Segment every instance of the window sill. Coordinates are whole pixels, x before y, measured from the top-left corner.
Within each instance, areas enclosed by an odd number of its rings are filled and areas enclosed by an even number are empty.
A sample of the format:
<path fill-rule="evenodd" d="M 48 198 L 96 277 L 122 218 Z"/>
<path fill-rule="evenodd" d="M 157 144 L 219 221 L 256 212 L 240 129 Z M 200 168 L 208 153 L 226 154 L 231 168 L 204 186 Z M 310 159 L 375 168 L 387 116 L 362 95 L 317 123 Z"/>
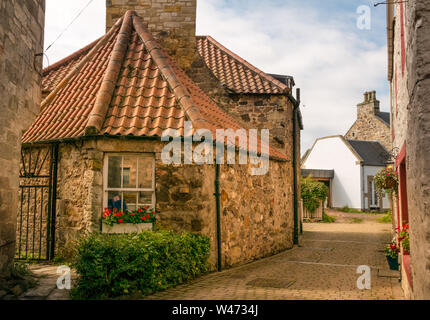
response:
<path fill-rule="evenodd" d="M 103 223 L 102 226 L 102 233 L 111 234 L 123 234 L 136 233 L 140 233 L 143 231 L 152 231 L 153 229 L 153 223 L 147 223 L 133 224 L 129 223 L 121 224 L 115 224 L 112 226 L 107 225 Z"/>

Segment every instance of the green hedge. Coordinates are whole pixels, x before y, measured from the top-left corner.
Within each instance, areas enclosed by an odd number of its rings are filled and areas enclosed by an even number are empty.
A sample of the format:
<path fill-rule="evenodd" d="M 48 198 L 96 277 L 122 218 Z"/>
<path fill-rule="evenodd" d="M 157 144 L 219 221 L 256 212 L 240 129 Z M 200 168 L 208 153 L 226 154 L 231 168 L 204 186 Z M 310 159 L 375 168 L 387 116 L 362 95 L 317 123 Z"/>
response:
<path fill-rule="evenodd" d="M 167 231 L 160 231 L 156 232 L 144 232 L 140 234 L 120 235 L 95 234 L 81 241 L 78 248 L 78 254 L 74 266 L 79 276 L 75 288 L 71 291 L 74 299 L 103 299 L 138 293 L 145 295 L 177 285 L 208 271 L 208 260 L 210 252 L 210 241 L 208 237 L 189 233 L 177 234 Z"/>
<path fill-rule="evenodd" d="M 301 179 L 301 194 L 303 201 L 303 205 L 308 211 L 312 213 L 316 211 L 319 207 L 321 201 L 325 201 L 328 195 L 328 189 L 324 183 L 313 180 L 311 176 Z"/>

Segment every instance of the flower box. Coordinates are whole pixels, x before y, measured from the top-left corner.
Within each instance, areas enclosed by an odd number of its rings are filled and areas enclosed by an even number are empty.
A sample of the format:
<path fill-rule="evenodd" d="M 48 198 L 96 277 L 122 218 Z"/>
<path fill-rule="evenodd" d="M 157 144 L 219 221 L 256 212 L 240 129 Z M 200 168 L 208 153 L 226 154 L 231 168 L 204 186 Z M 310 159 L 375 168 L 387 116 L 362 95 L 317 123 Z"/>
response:
<path fill-rule="evenodd" d="M 144 223 L 134 224 L 130 223 L 118 224 L 114 224 L 110 226 L 104 223 L 102 225 L 102 233 L 113 234 L 135 233 L 140 233 L 143 231 L 152 231 L 153 229 L 153 223 Z"/>

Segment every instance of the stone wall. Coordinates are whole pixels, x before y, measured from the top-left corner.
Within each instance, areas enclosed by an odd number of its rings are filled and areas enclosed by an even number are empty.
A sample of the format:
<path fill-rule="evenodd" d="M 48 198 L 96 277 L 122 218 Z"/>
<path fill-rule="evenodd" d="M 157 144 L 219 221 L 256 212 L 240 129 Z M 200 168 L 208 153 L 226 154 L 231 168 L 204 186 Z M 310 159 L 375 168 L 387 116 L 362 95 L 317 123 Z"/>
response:
<path fill-rule="evenodd" d="M 380 112 L 380 103 L 376 98 L 376 91 L 372 92 L 366 92 L 364 95 L 364 101 L 357 105 L 357 120 L 345 135 L 345 138 L 351 140 L 378 141 L 388 150 L 391 150 L 391 134 L 389 125 L 388 125 L 375 115 Z"/>
<path fill-rule="evenodd" d="M 15 252 L 15 235 L 17 211 L 18 179 L 20 152 L 20 141 L 22 133 L 31 123 L 38 112 L 41 98 L 41 80 L 42 58 L 34 55 L 43 51 L 43 39 L 45 0 L 9 0 L 0 2 L 0 111 L 0 124 L 2 129 L 0 133 L 0 147 L 2 151 L 0 155 L 0 274 L 12 260 Z"/>
<path fill-rule="evenodd" d="M 210 261 L 212 268 L 216 269 L 217 257 L 215 183 L 215 165 L 165 165 L 161 160 L 161 152 L 164 144 L 158 141 L 102 138 L 95 141 L 87 141 L 81 144 L 61 144 L 60 151 L 58 173 L 57 220 L 57 251 L 61 256 L 74 240 L 91 232 L 100 231 L 100 220 L 103 207 L 103 157 L 106 152 L 141 152 L 154 154 L 156 161 L 155 182 L 157 215 L 159 226 L 177 231 L 197 232 L 211 237 L 211 254 Z M 292 163 L 287 162 L 270 161 L 270 170 L 266 176 L 250 176 L 247 165 L 235 165 L 221 166 L 220 187 L 221 194 L 222 254 L 224 267 L 243 263 L 267 256 L 292 247 L 293 222 Z"/>
<path fill-rule="evenodd" d="M 293 247 L 293 231 L 294 225 L 292 175 L 292 168 L 291 163 L 286 163 L 271 161 L 268 174 L 261 176 L 249 176 L 249 168 L 245 165 L 222 166 L 220 178 L 221 205 L 223 265 L 228 266 L 250 262 L 263 257 L 269 256 L 287 249 Z"/>
<path fill-rule="evenodd" d="M 198 56 L 196 50 L 196 18 L 197 0 L 106 0 L 106 29 L 109 30 L 118 19 L 124 15 L 127 10 L 134 10 L 141 17 L 148 28 L 167 51 L 176 61 L 182 69 L 187 70 Z"/>
<path fill-rule="evenodd" d="M 430 163 L 430 57 L 428 53 L 430 49 L 430 3 L 427 1 L 411 0 L 407 5 L 406 15 L 407 27 L 406 37 L 407 41 L 407 61 L 408 79 L 407 83 L 410 100 L 408 105 L 406 138 L 407 144 L 407 171 L 408 203 L 410 220 L 411 262 L 413 281 L 413 298 L 418 299 L 430 299 Z"/>

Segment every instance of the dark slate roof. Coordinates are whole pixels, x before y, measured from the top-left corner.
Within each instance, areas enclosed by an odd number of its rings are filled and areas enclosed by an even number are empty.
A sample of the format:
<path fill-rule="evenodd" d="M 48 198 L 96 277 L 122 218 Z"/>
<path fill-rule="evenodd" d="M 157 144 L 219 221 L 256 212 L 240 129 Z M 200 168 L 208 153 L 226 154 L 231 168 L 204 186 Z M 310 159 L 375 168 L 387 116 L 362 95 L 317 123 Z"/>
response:
<path fill-rule="evenodd" d="M 388 112 L 379 112 L 379 113 L 375 115 L 383 121 L 390 126 L 390 113 Z"/>
<path fill-rule="evenodd" d="M 390 157 L 388 152 L 379 142 L 375 141 L 348 140 L 348 142 L 363 160 L 363 165 L 380 166 L 385 166 L 387 162 Z"/>
<path fill-rule="evenodd" d="M 311 175 L 312 175 L 313 178 L 333 178 L 334 176 L 334 170 L 313 169 L 312 169 L 301 169 L 301 174 L 303 177 L 307 177 Z"/>

